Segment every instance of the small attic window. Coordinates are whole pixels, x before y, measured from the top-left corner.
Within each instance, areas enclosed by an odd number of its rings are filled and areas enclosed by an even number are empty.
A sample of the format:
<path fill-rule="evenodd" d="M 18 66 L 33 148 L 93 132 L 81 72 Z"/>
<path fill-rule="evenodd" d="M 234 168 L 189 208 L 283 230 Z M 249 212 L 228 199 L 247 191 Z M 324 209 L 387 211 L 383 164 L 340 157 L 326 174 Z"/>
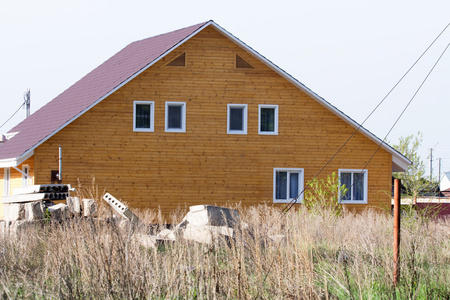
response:
<path fill-rule="evenodd" d="M 186 64 L 186 54 L 184 53 L 177 57 L 169 63 L 168 62 L 167 66 L 180 66 L 184 67 Z"/>
<path fill-rule="evenodd" d="M 236 54 L 236 68 L 252 68 L 253 70 L 253 66 L 251 65 L 241 57 L 240 56 Z"/>

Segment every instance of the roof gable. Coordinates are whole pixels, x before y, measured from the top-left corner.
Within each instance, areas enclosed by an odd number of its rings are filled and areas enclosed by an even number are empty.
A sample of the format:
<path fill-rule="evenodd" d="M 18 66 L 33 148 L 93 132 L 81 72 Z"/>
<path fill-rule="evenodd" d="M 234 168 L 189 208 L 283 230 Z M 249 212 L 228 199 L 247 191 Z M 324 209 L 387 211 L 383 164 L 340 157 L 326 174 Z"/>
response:
<path fill-rule="evenodd" d="M 234 36 L 212 21 L 209 21 L 178 30 L 131 43 L 70 87 L 65 91 L 15 127 L 9 132 L 18 132 L 15 136 L 0 146 L 0 165 L 18 165 L 33 154 L 34 149 L 115 91 L 164 57 L 172 51 L 208 26 L 212 27 L 281 76 L 352 126 L 374 142 L 380 144 L 381 140 L 360 125 L 356 122 L 263 56 L 251 48 Z M 382 144 L 382 148 L 392 154 L 393 171 L 403 171 L 411 162 L 387 144 Z"/>

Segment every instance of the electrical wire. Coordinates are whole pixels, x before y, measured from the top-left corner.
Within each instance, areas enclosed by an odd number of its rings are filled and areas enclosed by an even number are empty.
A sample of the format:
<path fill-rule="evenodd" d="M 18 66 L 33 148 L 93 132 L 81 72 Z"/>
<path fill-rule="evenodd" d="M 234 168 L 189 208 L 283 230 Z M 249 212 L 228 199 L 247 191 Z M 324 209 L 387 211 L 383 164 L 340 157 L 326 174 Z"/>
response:
<path fill-rule="evenodd" d="M 359 130 L 362 126 L 367 120 L 397 86 L 424 55 L 442 34 L 450 25 L 450 22 L 440 33 L 413 64 L 394 86 L 388 93 L 372 111 L 365 119 L 345 142 L 338 150 L 307 185 L 301 192 L 298 196 L 293 199 L 283 210 L 283 216 L 285 216 L 290 209 L 291 209 L 298 199 L 318 176 L 343 148 L 348 142 Z M 407 109 L 438 63 L 448 48 L 450 44 L 449 43 L 437 60 L 414 94 L 392 126 L 381 142 L 379 144 L 377 148 L 373 154 L 365 165 L 361 172 L 362 173 L 366 168 L 381 147 L 384 142 L 390 133 L 396 125 Z M 262 286 L 264 285 L 267 279 L 268 275 L 274 264 L 274 260 L 273 259 L 263 279 Z M 259 291 L 258 294 L 255 299 L 259 297 Z M 350 188 L 350 190 L 353 186 L 353 183 Z M 279 249 L 281 242 L 278 247 Z"/>
<path fill-rule="evenodd" d="M 4 122 L 0 127 L 0 129 L 10 120 L 14 117 L 17 113 L 25 104 L 24 102 L 23 104 L 21 104 L 19 108 L 15 111 L 13 115 Z"/>
<path fill-rule="evenodd" d="M 397 82 L 370 113 L 364 120 L 355 130 L 343 144 L 326 163 L 306 186 L 296 197 L 291 200 L 283 210 L 284 213 L 287 213 L 297 202 L 300 196 L 304 194 L 305 191 L 309 188 L 311 184 L 323 171 L 331 162 L 357 132 L 361 129 L 363 125 L 381 105 L 385 100 L 401 82 L 406 76 L 413 68 L 426 53 L 445 31 L 450 25 L 449 22 L 445 27 L 431 43 L 412 65 Z"/>

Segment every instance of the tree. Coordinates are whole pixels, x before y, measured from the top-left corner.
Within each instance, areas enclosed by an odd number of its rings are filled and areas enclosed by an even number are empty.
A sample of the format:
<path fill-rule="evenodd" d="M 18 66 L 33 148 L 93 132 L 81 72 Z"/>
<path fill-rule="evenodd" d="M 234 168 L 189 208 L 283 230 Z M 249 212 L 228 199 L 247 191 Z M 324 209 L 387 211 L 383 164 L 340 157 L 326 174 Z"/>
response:
<path fill-rule="evenodd" d="M 418 153 L 418 149 L 423 140 L 423 134 L 419 131 L 416 136 L 412 135 L 412 134 L 406 137 L 400 137 L 398 145 L 393 145 L 393 148 L 408 158 L 412 163 L 405 172 L 398 172 L 394 173 L 394 177 L 400 179 L 405 190 L 401 192 L 411 197 L 416 201 L 421 192 L 426 191 L 431 189 L 433 184 L 424 178 L 425 176 L 425 166 Z"/>

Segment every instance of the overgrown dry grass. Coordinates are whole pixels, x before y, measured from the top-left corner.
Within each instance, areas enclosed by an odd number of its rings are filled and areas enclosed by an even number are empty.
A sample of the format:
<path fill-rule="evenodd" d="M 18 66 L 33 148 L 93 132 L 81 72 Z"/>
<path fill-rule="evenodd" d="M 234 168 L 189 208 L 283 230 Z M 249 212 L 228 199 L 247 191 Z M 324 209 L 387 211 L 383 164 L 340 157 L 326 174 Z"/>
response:
<path fill-rule="evenodd" d="M 392 288 L 392 216 L 369 211 L 356 215 L 344 212 L 340 217 L 331 212 L 311 213 L 303 209 L 292 211 L 283 216 L 278 209 L 265 206 L 240 209 L 241 219 L 249 225 L 246 230 L 237 230 L 236 238 L 213 247 L 182 241 L 171 244 L 161 245 L 156 249 L 143 248 L 132 235 L 149 233 L 148 227 L 135 228 L 103 219 L 73 219 L 63 224 L 48 223 L 21 231 L 15 236 L 3 236 L 0 241 L 0 295 L 5 299 L 29 298 L 48 299 L 234 299 L 450 299 L 450 221 L 430 221 L 408 215 L 402 219 L 401 266 L 401 278 L 397 288 Z M 154 222 L 159 214 L 147 214 L 146 222 Z"/>

